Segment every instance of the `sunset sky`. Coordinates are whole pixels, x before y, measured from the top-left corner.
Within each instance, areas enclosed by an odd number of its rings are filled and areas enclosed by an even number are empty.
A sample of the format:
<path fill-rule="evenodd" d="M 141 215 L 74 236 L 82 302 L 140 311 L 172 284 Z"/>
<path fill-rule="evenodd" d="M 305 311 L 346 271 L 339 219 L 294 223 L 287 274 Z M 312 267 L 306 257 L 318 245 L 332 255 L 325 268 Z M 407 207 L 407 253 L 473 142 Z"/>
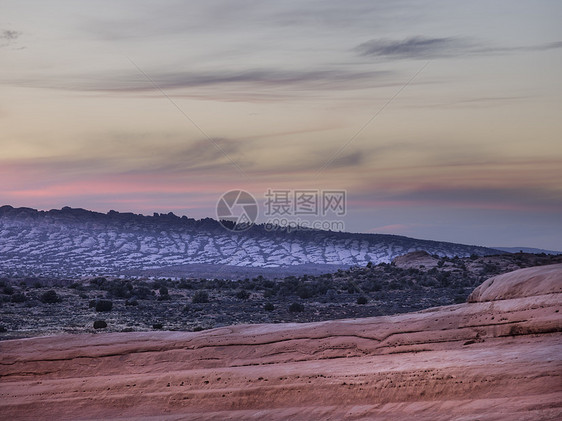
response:
<path fill-rule="evenodd" d="M 344 189 L 348 192 L 347 215 L 343 218 L 346 231 L 386 233 L 488 246 L 525 246 L 562 250 L 562 3 L 558 1 L 205 1 L 0 1 L 0 203 L 48 210 L 68 206 L 100 211 L 167 212 L 198 218 L 213 216 L 219 195 L 231 189 L 244 189 L 262 200 L 267 189 Z"/>

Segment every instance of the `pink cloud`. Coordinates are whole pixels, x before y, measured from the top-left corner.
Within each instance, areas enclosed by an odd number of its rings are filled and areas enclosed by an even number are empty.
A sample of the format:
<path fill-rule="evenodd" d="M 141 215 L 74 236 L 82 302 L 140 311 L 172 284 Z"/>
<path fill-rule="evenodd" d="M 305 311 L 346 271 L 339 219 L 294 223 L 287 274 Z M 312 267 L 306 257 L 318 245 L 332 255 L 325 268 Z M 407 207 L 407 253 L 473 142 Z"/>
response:
<path fill-rule="evenodd" d="M 368 230 L 369 233 L 375 233 L 396 234 L 406 234 L 411 232 L 413 228 L 421 226 L 423 224 L 390 224 L 388 225 L 380 226 Z"/>

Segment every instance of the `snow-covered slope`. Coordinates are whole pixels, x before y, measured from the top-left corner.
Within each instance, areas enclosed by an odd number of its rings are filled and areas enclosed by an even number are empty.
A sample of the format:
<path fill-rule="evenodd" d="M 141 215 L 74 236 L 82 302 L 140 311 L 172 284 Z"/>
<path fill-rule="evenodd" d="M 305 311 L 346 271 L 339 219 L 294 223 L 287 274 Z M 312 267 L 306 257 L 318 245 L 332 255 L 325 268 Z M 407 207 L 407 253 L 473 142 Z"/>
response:
<path fill-rule="evenodd" d="M 416 250 L 425 250 L 431 254 L 459 256 L 494 254 L 496 250 L 474 246 L 414 239 L 389 235 L 341 233 L 321 231 L 269 232 L 259 225 L 240 233 L 229 232 L 213 219 L 196 220 L 171 214 L 158 214 L 147 216 L 111 211 L 105 214 L 66 207 L 60 210 L 42 211 L 4 206 L 0 210 L 0 276 L 68 276 L 131 273 L 131 271 L 197 263 L 257 267 L 273 267 L 306 264 L 366 265 L 369 261 L 374 263 L 389 262 L 395 257 Z"/>

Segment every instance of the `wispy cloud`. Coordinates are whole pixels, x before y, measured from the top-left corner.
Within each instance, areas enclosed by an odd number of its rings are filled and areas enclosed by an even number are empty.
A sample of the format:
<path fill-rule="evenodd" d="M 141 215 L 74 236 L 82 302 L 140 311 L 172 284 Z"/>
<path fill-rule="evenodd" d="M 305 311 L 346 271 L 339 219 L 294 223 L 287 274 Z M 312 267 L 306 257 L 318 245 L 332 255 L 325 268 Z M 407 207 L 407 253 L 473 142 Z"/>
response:
<path fill-rule="evenodd" d="M 390 224 L 376 227 L 368 230 L 368 232 L 374 233 L 393 234 L 400 234 L 405 235 L 410 234 L 413 228 L 418 227 L 424 224 L 409 224 Z"/>
<path fill-rule="evenodd" d="M 401 40 L 375 39 L 363 43 L 355 48 L 362 56 L 375 56 L 393 58 L 404 58 L 427 59 L 457 55 L 464 53 L 471 48 L 471 43 L 464 39 L 451 37 L 437 38 L 429 38 L 421 36 L 417 36 Z"/>
<path fill-rule="evenodd" d="M 0 30 L 0 48 L 2 48 L 12 46 L 16 43 L 16 40 L 23 34 L 20 32 L 15 30 L 11 30 L 3 29 L 5 30 Z"/>
<path fill-rule="evenodd" d="M 408 206 L 449 208 L 467 210 L 478 209 L 485 210 L 499 210 L 519 212 L 537 211 L 556 214 L 562 209 L 562 197 L 551 189 L 536 186 L 530 187 L 513 187 L 509 186 L 487 187 L 483 186 L 477 187 L 440 185 L 436 183 L 429 185 L 412 185 L 404 186 L 403 191 L 395 187 L 370 193 L 365 196 L 373 207 L 391 207 Z M 359 196 L 357 200 L 363 200 Z"/>
<path fill-rule="evenodd" d="M 21 34 L 20 32 L 13 30 L 3 30 L 0 34 L 0 39 L 11 41 L 17 39 Z"/>
<path fill-rule="evenodd" d="M 334 90 L 363 89 L 367 86 L 380 83 L 393 73 L 389 71 L 314 70 L 289 70 L 251 69 L 238 71 L 195 71 L 175 72 L 147 71 L 153 81 L 164 91 L 212 87 L 219 86 L 244 89 L 246 93 L 251 88 L 259 91 L 263 96 L 263 89 L 285 87 L 300 91 L 305 90 L 320 90 L 329 89 Z M 38 81 L 34 80 L 20 81 L 20 85 L 45 87 L 65 90 L 131 93 L 148 93 L 156 90 L 155 86 L 136 73 L 127 72 L 120 75 L 110 74 L 91 77 L 86 75 L 53 79 L 49 81 Z M 280 92 L 273 92 L 273 95 L 278 96 Z"/>
<path fill-rule="evenodd" d="M 505 54 L 509 53 L 543 51 L 562 48 L 562 42 L 553 42 L 527 46 L 495 46 L 485 42 L 467 38 L 457 37 L 443 37 L 435 38 L 420 36 L 415 36 L 400 40 L 380 39 L 373 39 L 358 45 L 355 49 L 361 56 L 367 56 L 380 57 L 390 59 L 429 59 L 453 57 L 469 55 Z"/>

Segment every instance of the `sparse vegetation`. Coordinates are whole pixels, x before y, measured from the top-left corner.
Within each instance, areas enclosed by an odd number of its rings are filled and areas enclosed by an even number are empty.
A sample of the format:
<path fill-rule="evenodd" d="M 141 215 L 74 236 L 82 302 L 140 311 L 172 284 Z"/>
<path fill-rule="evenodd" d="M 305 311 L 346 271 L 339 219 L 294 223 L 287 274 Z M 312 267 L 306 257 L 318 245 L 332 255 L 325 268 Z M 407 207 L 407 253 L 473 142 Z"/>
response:
<path fill-rule="evenodd" d="M 289 276 L 278 279 L 267 279 L 260 276 L 234 281 L 218 279 L 114 279 L 101 277 L 86 281 L 47 279 L 38 280 L 0 279 L 0 301 L 3 324 L 7 331 L 0 338 L 30 335 L 32 331 L 59 331 L 72 329 L 77 332 L 81 327 L 92 326 L 92 311 L 110 303 L 111 321 L 105 330 L 116 331 L 134 327 L 135 331 L 156 329 L 152 326 L 165 320 L 164 329 L 192 331 L 240 323 L 302 322 L 392 314 L 419 310 L 430 307 L 464 302 L 472 290 L 490 276 L 529 266 L 562 262 L 562 257 L 523 254 L 511 255 L 458 258 L 438 257 L 433 266 L 405 268 L 389 264 L 368 265 L 321 275 Z M 48 304 L 62 303 L 53 308 Z"/>

